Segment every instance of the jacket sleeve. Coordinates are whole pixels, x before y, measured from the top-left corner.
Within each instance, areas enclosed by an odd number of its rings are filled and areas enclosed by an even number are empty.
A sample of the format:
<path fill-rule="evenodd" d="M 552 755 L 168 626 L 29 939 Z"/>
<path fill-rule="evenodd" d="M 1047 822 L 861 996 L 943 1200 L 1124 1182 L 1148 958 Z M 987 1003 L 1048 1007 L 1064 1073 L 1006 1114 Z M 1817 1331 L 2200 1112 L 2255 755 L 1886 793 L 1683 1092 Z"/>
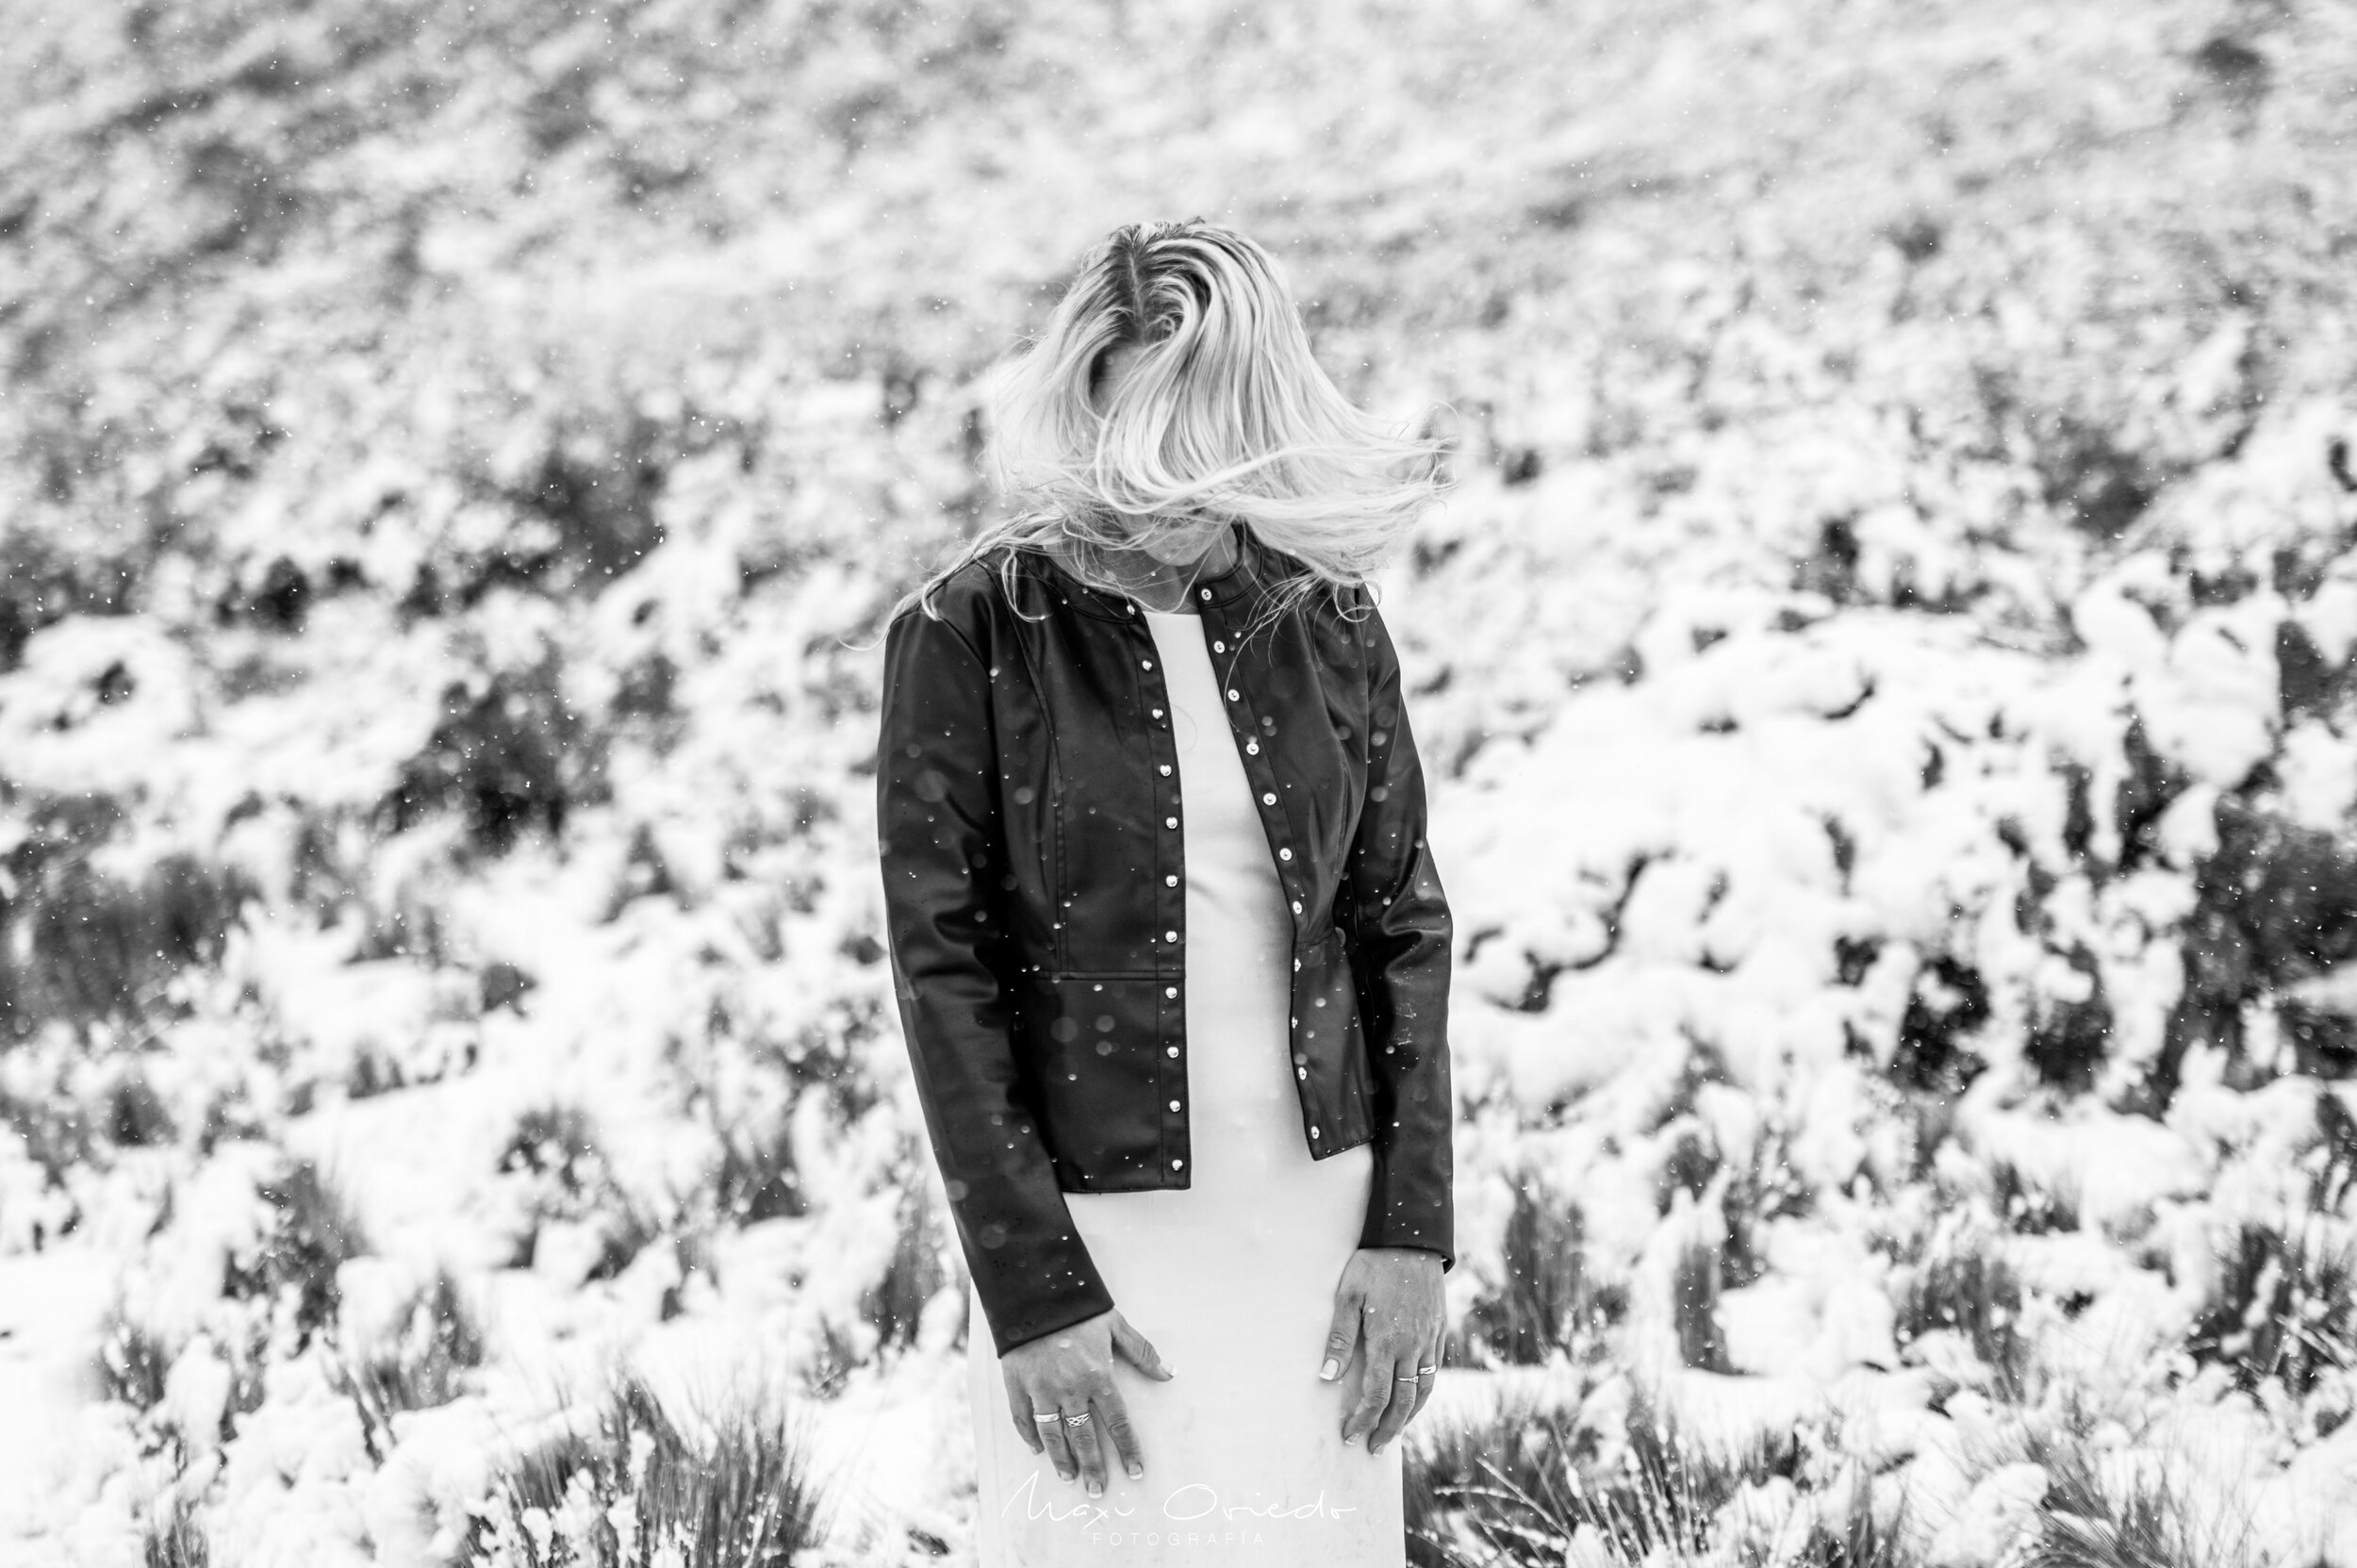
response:
<path fill-rule="evenodd" d="M 894 987 L 918 1098 L 968 1267 L 999 1352 L 1104 1312 L 1113 1301 L 1074 1226 L 1013 1051 L 1014 996 L 1006 967 L 1006 864 L 989 668 L 956 626 L 914 607 L 892 622 L 886 637 L 877 775 L 880 852 Z"/>
<path fill-rule="evenodd" d="M 1373 1186 L 1360 1245 L 1370 1247 L 1418 1247 L 1438 1252 L 1446 1269 L 1454 1263 L 1452 1176 L 1453 1098 L 1446 1027 L 1453 923 L 1427 840 L 1424 779 L 1405 707 L 1396 652 L 1371 601 L 1362 599 L 1367 614 L 1356 629 L 1367 650 L 1370 686 L 1367 789 L 1344 874 L 1353 965 L 1360 994 L 1364 1040 L 1376 1093 Z"/>

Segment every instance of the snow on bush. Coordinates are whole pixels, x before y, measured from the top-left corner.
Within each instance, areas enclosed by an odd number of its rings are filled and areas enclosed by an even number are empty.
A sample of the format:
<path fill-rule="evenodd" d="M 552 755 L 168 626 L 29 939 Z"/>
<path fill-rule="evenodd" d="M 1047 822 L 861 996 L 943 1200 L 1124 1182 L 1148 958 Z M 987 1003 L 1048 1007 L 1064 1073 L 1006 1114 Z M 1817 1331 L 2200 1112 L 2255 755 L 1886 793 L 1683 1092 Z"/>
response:
<path fill-rule="evenodd" d="M 0 60 L 11 155 L 0 181 L 0 1558 L 37 1564 L 600 1561 L 926 1562 L 969 1551 L 964 1281 L 889 1003 L 870 817 L 881 612 L 994 503 L 977 470 L 989 363 L 1038 322 L 1080 245 L 1136 217 L 1224 214 L 1281 254 L 1323 363 L 1366 405 L 1450 435 L 1457 486 L 1385 578 L 1456 923 L 1459 1262 L 1447 1279 L 1452 1365 L 1409 1438 L 1419 1562 L 1480 1551 L 1585 1563 L 1662 1548 L 1735 1562 L 2357 1561 L 2349 1188 L 2357 1162 L 2357 447 L 2340 130 L 2357 28 L 2340 8 L 1705 6 L 1634 30 L 1610 8 L 1334 8 L 1326 15 L 1035 0 L 912 15 L 879 6 L 358 6 L 198 5 L 38 16 Z"/>

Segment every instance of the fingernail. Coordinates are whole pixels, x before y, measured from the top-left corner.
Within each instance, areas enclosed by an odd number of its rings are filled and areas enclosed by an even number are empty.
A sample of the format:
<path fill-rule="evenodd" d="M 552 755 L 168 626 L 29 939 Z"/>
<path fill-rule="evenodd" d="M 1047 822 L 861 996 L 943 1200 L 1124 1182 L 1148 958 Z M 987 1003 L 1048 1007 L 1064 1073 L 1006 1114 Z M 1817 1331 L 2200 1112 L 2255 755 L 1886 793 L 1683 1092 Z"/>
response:
<path fill-rule="evenodd" d="M 1356 1434 L 1346 1433 L 1343 1435 L 1343 1441 L 1345 1445 L 1355 1445 L 1357 1441 Z"/>
<path fill-rule="evenodd" d="M 1088 1494 L 1093 1497 L 1102 1495 L 1102 1485 L 1092 1479 L 1087 1486 Z"/>
<path fill-rule="evenodd" d="M 1132 1479 L 1143 1477 L 1143 1466 L 1135 1463 L 1127 1466 L 1127 1473 Z"/>
<path fill-rule="evenodd" d="M 1375 1442 L 1370 1444 L 1368 1451 L 1371 1455 L 1379 1453 L 1384 1444 L 1380 1442 Z"/>
<path fill-rule="evenodd" d="M 1339 1362 L 1333 1358 L 1329 1357 L 1324 1362 L 1320 1371 L 1320 1378 L 1325 1380 L 1332 1380 L 1338 1374 L 1340 1370 Z"/>

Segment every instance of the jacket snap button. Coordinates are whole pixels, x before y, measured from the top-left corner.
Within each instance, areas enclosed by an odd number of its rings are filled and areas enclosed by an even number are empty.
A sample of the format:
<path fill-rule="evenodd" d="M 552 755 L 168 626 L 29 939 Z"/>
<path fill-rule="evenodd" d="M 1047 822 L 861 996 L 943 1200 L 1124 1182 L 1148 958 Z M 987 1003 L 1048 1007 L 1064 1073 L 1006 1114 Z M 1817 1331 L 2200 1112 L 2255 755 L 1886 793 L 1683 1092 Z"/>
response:
<path fill-rule="evenodd" d="M 1235 689 L 1231 688 L 1227 691 L 1227 697 L 1231 701 L 1240 701 L 1238 692 Z"/>
<path fill-rule="evenodd" d="M 1171 1168 L 1175 1170 L 1182 1168 L 1184 1164 L 1183 1159 L 1175 1159 L 1171 1161 Z"/>
<path fill-rule="evenodd" d="M 1319 1129 L 1313 1125 L 1310 1130 L 1310 1134 L 1313 1139 L 1320 1136 Z"/>
<path fill-rule="evenodd" d="M 1178 879 L 1174 873 L 1165 877 L 1165 885 L 1174 887 L 1178 885 Z"/>
<path fill-rule="evenodd" d="M 1306 1081 L 1306 1068 L 1296 1067 L 1296 1073 L 1297 1079 Z"/>
<path fill-rule="evenodd" d="M 1180 1101 L 1174 1099 L 1168 1102 L 1169 1108 L 1172 1112 L 1177 1112 L 1180 1110 Z"/>
<path fill-rule="evenodd" d="M 1159 769 L 1160 774 L 1166 777 L 1171 774 L 1172 768 L 1170 765 L 1160 765 Z"/>
<path fill-rule="evenodd" d="M 1165 987 L 1165 995 L 1167 999 L 1175 999 L 1179 995 L 1177 987 Z"/>
<path fill-rule="evenodd" d="M 1178 819 L 1173 816 L 1165 818 L 1165 827 L 1169 829 L 1175 829 L 1178 827 Z"/>
<path fill-rule="evenodd" d="M 1264 792 L 1261 798 L 1263 805 L 1275 805 L 1277 798 L 1273 792 Z"/>
<path fill-rule="evenodd" d="M 1278 853 L 1281 860 L 1291 861 L 1292 857 L 1292 852 L 1289 848 L 1280 848 Z"/>
<path fill-rule="evenodd" d="M 1217 640 L 1215 639 L 1212 645 L 1214 652 L 1224 652 L 1225 648 L 1224 641 Z"/>
<path fill-rule="evenodd" d="M 1259 751 L 1257 740 L 1247 742 L 1246 751 L 1247 754 L 1257 755 Z"/>
<path fill-rule="evenodd" d="M 1200 596 L 1202 600 L 1208 601 L 1212 597 L 1211 590 L 1205 589 L 1200 590 Z"/>
<path fill-rule="evenodd" d="M 1151 717 L 1158 719 L 1163 717 L 1163 710 L 1157 708 L 1151 709 Z"/>
<path fill-rule="evenodd" d="M 1172 943 L 1176 943 L 1178 939 L 1178 933 L 1174 930 L 1165 933 L 1165 940 Z"/>
<path fill-rule="evenodd" d="M 1174 1059 L 1179 1055 L 1179 1048 L 1174 1046 L 1166 1048 L 1166 1055 Z"/>
<path fill-rule="evenodd" d="M 1292 903 L 1292 912 L 1297 915 L 1302 912 L 1302 907 L 1299 900 L 1294 900 Z"/>
<path fill-rule="evenodd" d="M 1154 667 L 1150 659 L 1141 660 L 1142 668 L 1146 669 L 1149 670 Z"/>

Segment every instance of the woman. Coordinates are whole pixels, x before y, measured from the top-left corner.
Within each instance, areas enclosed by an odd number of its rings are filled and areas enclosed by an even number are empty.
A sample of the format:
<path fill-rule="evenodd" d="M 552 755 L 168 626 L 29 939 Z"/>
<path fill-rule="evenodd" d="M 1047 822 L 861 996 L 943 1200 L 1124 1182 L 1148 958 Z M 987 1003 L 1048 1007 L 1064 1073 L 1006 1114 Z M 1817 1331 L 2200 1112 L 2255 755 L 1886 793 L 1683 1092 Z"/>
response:
<path fill-rule="evenodd" d="M 927 1126 L 972 1279 L 969 1342 L 981 1564 L 1404 1562 L 1398 1433 L 1430 1395 L 1443 1329 L 1442 1275 L 1453 1263 L 1447 999 L 1452 925 L 1425 834 L 1425 797 L 1393 648 L 1364 581 L 1440 487 L 1434 444 L 1379 431 L 1321 372 L 1275 265 L 1249 239 L 1199 221 L 1122 228 L 1096 248 L 1000 391 L 991 456 L 1001 487 L 1025 503 L 900 605 L 889 624 L 879 759 L 879 831 L 896 991 Z"/>

